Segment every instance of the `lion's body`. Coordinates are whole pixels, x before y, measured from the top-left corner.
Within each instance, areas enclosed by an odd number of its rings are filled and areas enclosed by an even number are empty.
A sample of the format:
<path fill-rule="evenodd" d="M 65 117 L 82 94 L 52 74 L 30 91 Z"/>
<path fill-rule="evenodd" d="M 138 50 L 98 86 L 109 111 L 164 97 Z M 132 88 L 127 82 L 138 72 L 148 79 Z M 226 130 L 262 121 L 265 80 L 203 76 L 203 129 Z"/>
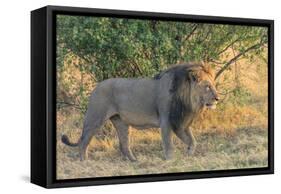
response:
<path fill-rule="evenodd" d="M 150 79 L 126 79 L 110 79 L 100 84 L 100 88 L 111 88 L 108 92 L 106 96 L 110 102 L 108 107 L 109 115 L 114 114 L 118 114 L 123 121 L 127 124 L 134 127 L 138 128 L 149 127 L 159 127 L 159 121 L 157 112 L 156 99 L 157 96 L 155 92 L 158 86 L 157 81 Z M 90 103 L 95 103 L 95 99 L 105 97 L 99 96 L 98 87 L 96 95 L 94 91 L 93 98 Z M 101 103 L 105 103 L 106 100 Z"/>
<path fill-rule="evenodd" d="M 137 129 L 156 128 L 161 128 L 161 131 L 166 158 L 170 158 L 171 154 L 171 131 L 174 131 L 179 138 L 188 145 L 189 153 L 194 151 L 195 141 L 189 128 L 194 118 L 203 107 L 198 99 L 192 89 L 195 85 L 190 73 L 195 69 L 200 70 L 201 65 L 181 65 L 167 70 L 159 74 L 155 78 L 131 79 L 116 78 L 106 80 L 98 84 L 91 95 L 85 117 L 82 136 L 77 144 L 70 143 L 67 137 L 63 136 L 62 141 L 69 145 L 79 145 L 81 161 L 87 157 L 87 147 L 93 135 L 95 135 L 98 129 L 104 124 L 106 120 L 110 119 L 115 127 L 119 138 L 121 152 L 132 161 L 136 160 L 129 147 L 128 128 L 131 126 Z"/>

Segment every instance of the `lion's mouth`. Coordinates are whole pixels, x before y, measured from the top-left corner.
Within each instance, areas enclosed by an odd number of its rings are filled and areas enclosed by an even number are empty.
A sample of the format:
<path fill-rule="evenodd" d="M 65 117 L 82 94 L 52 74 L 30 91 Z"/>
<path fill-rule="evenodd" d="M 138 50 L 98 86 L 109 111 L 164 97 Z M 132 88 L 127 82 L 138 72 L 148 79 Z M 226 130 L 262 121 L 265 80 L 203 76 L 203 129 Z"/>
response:
<path fill-rule="evenodd" d="M 207 102 L 206 107 L 210 109 L 215 109 L 216 107 L 216 102 L 212 103 L 208 103 Z"/>

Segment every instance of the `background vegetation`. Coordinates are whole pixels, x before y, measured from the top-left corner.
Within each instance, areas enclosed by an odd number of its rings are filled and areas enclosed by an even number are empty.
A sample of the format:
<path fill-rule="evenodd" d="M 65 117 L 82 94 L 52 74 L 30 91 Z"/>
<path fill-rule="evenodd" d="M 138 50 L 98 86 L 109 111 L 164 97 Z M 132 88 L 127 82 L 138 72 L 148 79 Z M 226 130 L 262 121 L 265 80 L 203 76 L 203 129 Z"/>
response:
<path fill-rule="evenodd" d="M 179 22 L 95 17 L 67 16 L 60 15 L 57 19 L 57 140 L 57 172 L 58 178 L 69 178 L 124 175 L 203 170 L 256 167 L 267 166 L 267 28 L 263 27 Z M 132 163 L 121 158 L 118 148 L 118 140 L 111 123 L 107 123 L 100 131 L 98 138 L 94 138 L 90 150 L 90 160 L 83 162 L 79 162 L 77 150 L 61 145 L 60 138 L 62 133 L 67 133 L 75 142 L 80 137 L 83 119 L 89 96 L 97 82 L 114 77 L 150 77 L 171 65 L 191 61 L 202 61 L 211 65 L 215 69 L 217 87 L 222 99 L 216 111 L 205 111 L 195 122 L 193 128 L 198 141 L 198 148 L 194 156 L 189 158 L 184 156 L 184 147 L 178 139 L 174 138 L 174 143 L 176 148 L 175 159 L 167 162 L 163 160 L 159 131 L 155 129 L 143 132 L 131 129 L 132 149 L 139 159 L 138 163 Z"/>

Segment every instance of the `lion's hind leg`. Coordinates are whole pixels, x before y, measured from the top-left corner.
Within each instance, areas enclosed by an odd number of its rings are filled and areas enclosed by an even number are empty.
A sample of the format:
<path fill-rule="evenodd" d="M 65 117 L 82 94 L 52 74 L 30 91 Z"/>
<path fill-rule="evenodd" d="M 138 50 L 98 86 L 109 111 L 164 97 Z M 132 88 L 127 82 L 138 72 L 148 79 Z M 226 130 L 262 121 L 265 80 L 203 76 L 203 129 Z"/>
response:
<path fill-rule="evenodd" d="M 88 159 L 88 146 L 92 138 L 96 133 L 101 126 L 102 126 L 104 122 L 95 122 L 97 123 L 90 128 L 87 128 L 89 127 L 84 128 L 80 141 L 79 145 L 80 159 L 82 161 Z"/>
<path fill-rule="evenodd" d="M 120 149 L 123 155 L 129 159 L 131 161 L 137 161 L 137 160 L 133 154 L 129 146 L 129 126 L 121 120 L 120 116 L 116 115 L 110 118 L 110 119 L 112 123 L 116 129 L 119 140 L 119 143 Z"/>
<path fill-rule="evenodd" d="M 96 112 L 89 110 L 86 115 L 86 120 L 85 118 L 84 123 L 83 130 L 79 145 L 80 159 L 82 161 L 88 158 L 88 154 L 87 149 L 88 151 L 88 146 L 92 138 L 104 124 L 108 118 L 107 119 L 107 114 L 103 114 L 102 111 L 98 112 L 99 111 L 94 111 Z"/>

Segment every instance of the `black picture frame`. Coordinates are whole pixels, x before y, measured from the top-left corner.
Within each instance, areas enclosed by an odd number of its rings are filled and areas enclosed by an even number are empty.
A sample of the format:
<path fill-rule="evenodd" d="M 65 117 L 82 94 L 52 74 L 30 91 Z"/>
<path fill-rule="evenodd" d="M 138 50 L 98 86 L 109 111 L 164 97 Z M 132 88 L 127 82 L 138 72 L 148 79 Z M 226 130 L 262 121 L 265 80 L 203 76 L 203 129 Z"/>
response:
<path fill-rule="evenodd" d="M 38 185 L 49 188 L 96 185 L 113 184 L 176 180 L 234 176 L 268 174 L 274 174 L 274 20 L 251 19 L 192 15 L 131 11 L 100 9 L 51 6 L 47 6 L 31 12 L 31 182 Z M 98 16 L 145 19 L 153 19 L 175 21 L 189 21 L 201 23 L 244 25 L 264 26 L 268 28 L 268 45 L 269 50 L 268 55 L 268 82 L 269 86 L 268 105 L 269 114 L 268 125 L 269 129 L 268 138 L 268 167 L 261 168 L 226 170 L 206 171 L 182 173 L 157 174 L 153 175 L 138 175 L 117 177 L 89 178 L 58 180 L 56 178 L 56 95 L 56 22 L 55 18 L 56 14 Z"/>

